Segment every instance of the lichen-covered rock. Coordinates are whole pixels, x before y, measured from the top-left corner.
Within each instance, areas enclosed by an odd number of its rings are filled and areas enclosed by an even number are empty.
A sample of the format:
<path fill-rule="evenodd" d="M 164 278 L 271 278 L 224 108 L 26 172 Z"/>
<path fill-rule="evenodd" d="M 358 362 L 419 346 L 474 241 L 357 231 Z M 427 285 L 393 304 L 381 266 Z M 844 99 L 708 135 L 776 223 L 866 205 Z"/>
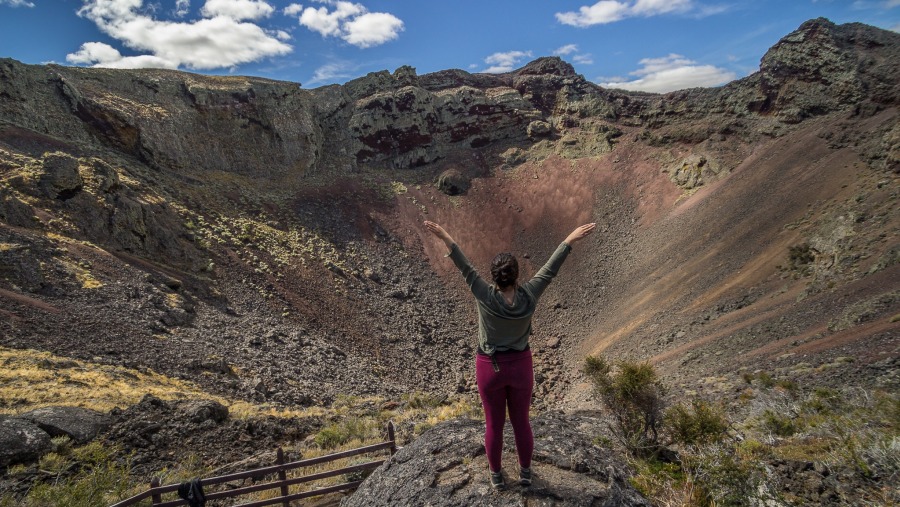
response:
<path fill-rule="evenodd" d="M 8 224 L 21 227 L 29 227 L 33 226 L 35 221 L 33 208 L 20 200 L 11 189 L 0 187 L 0 220 Z"/>
<path fill-rule="evenodd" d="M 31 422 L 20 418 L 0 416 L 0 467 L 6 467 L 12 464 L 32 462 L 36 460 L 49 451 L 52 447 L 50 435 Z"/>
<path fill-rule="evenodd" d="M 525 151 L 519 148 L 510 148 L 499 155 L 502 161 L 510 167 L 514 167 L 523 163 L 527 160 L 527 156 Z"/>
<path fill-rule="evenodd" d="M 228 418 L 229 412 L 228 408 L 221 404 L 213 400 L 196 400 L 187 402 L 182 408 L 188 420 L 198 424 L 208 420 L 212 420 L 216 423 L 224 422 Z"/>
<path fill-rule="evenodd" d="M 539 416 L 532 421 L 535 435 L 535 448 L 532 466 L 534 481 L 530 489 L 517 485 L 518 472 L 511 434 L 506 435 L 504 453 L 504 469 L 508 486 L 504 491 L 495 491 L 489 483 L 488 470 L 483 444 L 484 432 L 483 422 L 470 420 L 455 420 L 436 426 L 402 449 L 370 476 L 353 495 L 342 502 L 342 507 L 410 505 L 453 506 L 517 506 L 526 505 L 581 506 L 650 506 L 648 502 L 623 479 L 624 464 L 609 451 L 594 446 L 590 440 L 599 420 L 591 413 L 567 414 L 552 413 Z"/>
<path fill-rule="evenodd" d="M 47 153 L 41 160 L 39 171 L 38 182 L 39 187 L 46 196 L 53 199 L 69 199 L 82 188 L 83 184 L 78 168 L 78 160 L 70 155 L 61 152 Z"/>
<path fill-rule="evenodd" d="M 716 178 L 721 173 L 721 168 L 717 162 L 709 159 L 703 155 L 693 154 L 668 169 L 670 179 L 677 185 L 687 190 L 696 188 Z"/>
<path fill-rule="evenodd" d="M 53 437 L 58 436 L 67 436 L 78 444 L 84 444 L 94 439 L 101 433 L 110 427 L 112 420 L 107 414 L 84 408 L 69 406 L 55 406 L 36 409 L 19 415 L 20 418 L 31 422 Z"/>
<path fill-rule="evenodd" d="M 471 185 L 471 179 L 462 174 L 459 170 L 453 169 L 448 169 L 439 176 L 437 183 L 438 188 L 447 195 L 458 195 L 466 193 Z"/>
<path fill-rule="evenodd" d="M 544 121 L 537 120 L 529 123 L 527 127 L 526 134 L 531 138 L 548 136 L 551 132 L 551 128 L 550 124 Z"/>

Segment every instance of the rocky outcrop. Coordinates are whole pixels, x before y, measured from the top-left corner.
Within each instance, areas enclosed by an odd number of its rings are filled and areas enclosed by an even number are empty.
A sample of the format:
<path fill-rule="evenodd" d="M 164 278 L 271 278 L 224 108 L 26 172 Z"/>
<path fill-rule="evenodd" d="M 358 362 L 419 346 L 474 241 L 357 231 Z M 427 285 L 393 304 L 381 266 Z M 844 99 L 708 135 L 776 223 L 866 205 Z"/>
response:
<path fill-rule="evenodd" d="M 33 423 L 20 418 L 0 416 L 0 467 L 6 467 L 12 464 L 34 461 L 51 449 L 51 439 L 49 435 Z"/>
<path fill-rule="evenodd" d="M 823 17 L 805 22 L 795 31 L 782 38 L 762 57 L 759 71 L 719 88 L 701 88 L 677 91 L 658 96 L 632 94 L 631 101 L 624 104 L 624 109 L 640 117 L 644 126 L 657 127 L 668 124 L 673 120 L 702 119 L 712 114 L 721 114 L 738 118 L 753 115 L 763 119 L 773 118 L 783 123 L 796 123 L 808 118 L 846 109 L 867 115 L 886 106 L 896 105 L 900 99 L 900 67 L 896 63 L 900 56 L 900 34 L 857 23 L 837 25 Z"/>
<path fill-rule="evenodd" d="M 483 422 L 469 420 L 455 420 L 438 425 L 402 449 L 370 476 L 354 494 L 342 503 L 343 507 L 366 506 L 415 505 L 449 506 L 466 505 L 517 506 L 522 505 L 595 506 L 650 506 L 648 502 L 624 480 L 624 465 L 612 452 L 595 447 L 590 441 L 598 425 L 596 414 L 586 413 L 567 414 L 551 413 L 534 418 L 535 449 L 532 467 L 535 477 L 530 489 L 517 485 L 518 476 L 511 434 L 506 435 L 504 463 L 508 486 L 505 491 L 494 491 L 489 482 L 483 444 Z"/>
<path fill-rule="evenodd" d="M 900 33 L 874 29 L 858 23 L 837 25 L 822 17 L 804 23 L 795 31 L 781 39 L 762 57 L 757 85 L 763 99 L 749 103 L 749 110 L 764 113 L 775 112 L 787 122 L 796 122 L 808 117 L 827 113 L 866 99 L 878 104 L 896 104 L 900 98 L 900 71 L 895 63 L 900 56 Z"/>
<path fill-rule="evenodd" d="M 191 269 L 201 269 L 193 264 L 200 258 L 183 225 L 183 219 L 160 196 L 148 195 L 145 188 L 138 190 L 131 185 L 123 184 L 117 170 L 101 159 L 94 157 L 78 158 L 61 151 L 47 152 L 39 159 L 31 159 L 22 167 L 11 166 L 6 181 L 9 187 L 0 189 L 0 217 L 7 217 L 9 224 L 30 227 L 41 226 L 34 218 L 34 211 L 25 202 L 31 197 L 46 198 L 44 208 L 67 222 L 79 234 L 94 242 L 110 246 L 116 249 L 151 257 L 163 257 Z"/>
<path fill-rule="evenodd" d="M 79 407 L 65 406 L 56 406 L 37 409 L 21 414 L 19 418 L 33 423 L 52 437 L 61 436 L 68 437 L 77 444 L 84 444 L 94 439 L 101 433 L 110 427 L 112 420 L 108 415 L 92 410 Z"/>
<path fill-rule="evenodd" d="M 669 173 L 670 179 L 677 185 L 686 190 L 694 189 L 717 178 L 723 171 L 717 162 L 707 158 L 705 155 L 693 154 L 664 171 Z"/>

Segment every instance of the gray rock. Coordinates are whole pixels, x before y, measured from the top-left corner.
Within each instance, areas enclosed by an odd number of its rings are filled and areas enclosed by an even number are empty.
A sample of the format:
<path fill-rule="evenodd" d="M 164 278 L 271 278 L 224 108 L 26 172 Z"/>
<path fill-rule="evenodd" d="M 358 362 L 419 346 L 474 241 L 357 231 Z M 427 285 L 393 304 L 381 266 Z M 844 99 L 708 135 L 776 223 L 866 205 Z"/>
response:
<path fill-rule="evenodd" d="M 0 188 L 0 220 L 12 225 L 22 227 L 28 227 L 33 226 L 36 221 L 32 207 L 23 202 L 8 189 Z"/>
<path fill-rule="evenodd" d="M 438 188 L 444 193 L 451 196 L 456 195 L 465 194 L 471 186 L 471 182 L 470 178 L 464 175 L 457 170 L 453 169 L 448 169 L 439 176 L 437 183 Z"/>
<path fill-rule="evenodd" d="M 43 407 L 22 414 L 18 417 L 34 424 L 52 437 L 61 436 L 67 436 L 78 444 L 85 444 L 110 427 L 112 420 L 108 415 L 89 409 L 70 406 Z"/>
<path fill-rule="evenodd" d="M 187 402 L 183 408 L 186 418 L 195 423 L 201 423 L 210 420 L 216 423 L 224 422 L 228 418 L 229 412 L 227 407 L 213 400 L 199 400 Z"/>
<path fill-rule="evenodd" d="M 39 178 L 39 186 L 46 196 L 55 199 L 67 199 L 82 188 L 83 182 L 78 170 L 79 163 L 77 159 L 67 154 L 59 152 L 45 154 L 42 160 L 42 172 Z"/>
<path fill-rule="evenodd" d="M 551 128 L 550 124 L 544 121 L 537 120 L 531 122 L 528 124 L 526 132 L 529 138 L 543 137 L 547 136 L 551 133 Z"/>
<path fill-rule="evenodd" d="M 51 437 L 44 431 L 29 421 L 19 418 L 0 416 L 0 467 L 6 467 L 12 464 L 28 462 L 36 460 L 52 448 Z"/>
<path fill-rule="evenodd" d="M 533 461 L 534 481 L 530 489 L 517 485 L 517 467 L 511 431 L 506 434 L 503 463 L 508 486 L 505 491 L 495 491 L 489 483 L 483 443 L 484 430 L 482 421 L 454 420 L 436 426 L 402 449 L 370 476 L 353 495 L 341 502 L 343 507 L 393 505 L 469 506 L 476 505 L 507 506 L 534 505 L 578 506 L 587 505 L 620 506 L 650 506 L 648 502 L 622 479 L 624 466 L 615 455 L 591 444 L 591 436 L 599 427 L 599 419 L 591 414 L 546 414 L 532 420 L 536 443 Z"/>

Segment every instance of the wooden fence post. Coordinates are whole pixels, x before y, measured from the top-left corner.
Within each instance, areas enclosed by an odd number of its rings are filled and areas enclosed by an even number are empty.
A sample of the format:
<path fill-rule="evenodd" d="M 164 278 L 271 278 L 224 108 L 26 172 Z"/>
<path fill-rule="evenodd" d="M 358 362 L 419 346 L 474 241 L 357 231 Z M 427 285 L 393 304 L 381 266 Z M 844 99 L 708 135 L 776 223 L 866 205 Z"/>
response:
<path fill-rule="evenodd" d="M 157 492 L 153 492 L 151 496 L 152 501 L 152 505 L 155 506 L 162 503 L 161 495 Z M 150 485 L 151 489 L 159 487 L 160 483 L 160 479 L 157 477 L 152 477 Z"/>
<path fill-rule="evenodd" d="M 391 455 L 395 454 L 397 449 L 396 447 L 395 432 L 393 422 L 389 420 L 388 425 L 388 439 L 391 443 L 390 451 Z"/>
<path fill-rule="evenodd" d="M 278 475 L 279 479 L 282 483 L 280 487 L 282 497 L 287 497 L 289 494 L 289 488 L 285 483 L 287 479 L 286 472 L 283 468 L 278 471 Z M 276 462 L 279 466 L 284 464 L 284 455 L 282 447 L 277 447 Z M 289 507 L 289 501 L 284 499 L 283 504 L 284 507 Z"/>

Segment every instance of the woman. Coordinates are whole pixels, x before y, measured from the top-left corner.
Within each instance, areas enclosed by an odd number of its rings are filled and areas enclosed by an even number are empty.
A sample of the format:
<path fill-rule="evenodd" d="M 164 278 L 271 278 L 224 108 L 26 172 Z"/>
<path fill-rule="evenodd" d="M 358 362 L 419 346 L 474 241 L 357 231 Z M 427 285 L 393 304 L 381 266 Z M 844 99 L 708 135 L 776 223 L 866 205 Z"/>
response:
<path fill-rule="evenodd" d="M 450 251 L 449 256 L 460 270 L 476 299 L 479 317 L 478 347 L 476 365 L 476 380 L 486 419 L 485 446 L 490 469 L 491 485 L 499 490 L 505 486 L 501 470 L 502 441 L 507 409 L 513 429 L 520 470 L 520 485 L 530 486 L 532 476 L 530 467 L 534 445 L 529 413 L 533 384 L 532 356 L 529 346 L 532 316 L 539 298 L 555 276 L 574 244 L 590 234 L 595 228 L 595 223 L 585 224 L 575 229 L 559 246 L 547 262 L 532 279 L 521 285 L 518 284 L 518 264 L 516 258 L 508 253 L 500 253 L 492 260 L 491 273 L 494 285 L 490 285 L 480 277 L 449 234 L 437 223 L 425 221 L 424 225 L 430 232 L 443 241 Z"/>

